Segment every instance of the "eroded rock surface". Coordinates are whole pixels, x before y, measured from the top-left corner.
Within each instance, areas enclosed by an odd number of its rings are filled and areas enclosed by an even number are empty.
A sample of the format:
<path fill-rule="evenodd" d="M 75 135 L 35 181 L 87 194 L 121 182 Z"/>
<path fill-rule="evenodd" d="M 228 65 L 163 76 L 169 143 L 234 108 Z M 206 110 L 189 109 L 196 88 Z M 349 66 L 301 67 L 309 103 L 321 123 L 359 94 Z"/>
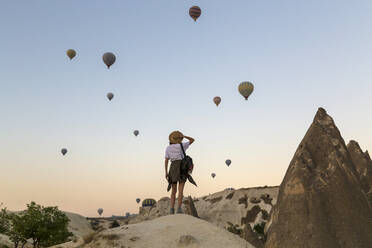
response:
<path fill-rule="evenodd" d="M 339 248 L 367 248 L 372 247 L 372 212 L 359 180 L 358 167 L 354 165 L 353 160 L 338 129 L 333 120 L 321 107 L 314 118 L 313 122 L 299 146 L 288 168 L 285 176 L 280 186 L 277 203 L 274 208 L 270 222 L 267 226 L 268 230 L 265 248 L 281 248 L 285 247 L 298 248 L 316 247 Z"/>

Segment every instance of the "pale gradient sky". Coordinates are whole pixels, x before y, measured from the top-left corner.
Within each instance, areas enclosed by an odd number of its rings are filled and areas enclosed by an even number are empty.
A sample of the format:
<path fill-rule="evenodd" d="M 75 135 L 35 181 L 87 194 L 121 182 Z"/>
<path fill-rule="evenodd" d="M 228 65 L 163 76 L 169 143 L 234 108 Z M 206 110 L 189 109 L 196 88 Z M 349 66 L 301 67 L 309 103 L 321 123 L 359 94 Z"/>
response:
<path fill-rule="evenodd" d="M 263 0 L 206 1 L 142 0 L 130 1 L 22 0 L 24 1 L 0 1 L 1 59 L 0 64 L 0 201 L 11 210 L 21 210 L 32 200 L 43 205 L 57 205 L 60 209 L 96 217 L 98 208 L 103 207 L 105 216 L 139 212 L 136 197 L 158 199 L 167 196 L 163 160 L 169 132 L 178 129 L 197 140 L 188 150 L 195 162 L 194 177 L 199 186 L 186 185 L 185 195 L 201 196 L 231 187 L 235 188 L 268 185 L 279 185 L 295 151 L 311 122 L 318 107 L 323 106 L 334 119 L 346 141 L 356 139 L 364 149 L 372 149 L 372 83 L 372 0 L 319 0 L 309 1 L 287 0 Z M 237 92 L 238 83 L 246 80 L 253 81 L 256 89 L 247 102 Z M 106 69 L 100 56 L 107 51 L 115 52 L 117 61 L 110 70 Z M 188 8 L 196 4 L 202 8 L 202 15 L 196 24 L 188 15 Z M 77 50 L 77 57 L 70 62 L 64 52 L 70 48 Z M 222 104 L 217 108 L 211 101 L 216 94 L 222 97 Z M 105 97 L 109 90 L 116 95 L 111 103 Z M 63 157 L 59 151 L 65 146 L 69 153 Z M 228 157 L 233 161 L 229 168 L 223 163 Z M 137 139 L 132 133 L 135 128 L 141 130 Z M 215 180 L 210 177 L 211 171 L 217 174 Z"/>

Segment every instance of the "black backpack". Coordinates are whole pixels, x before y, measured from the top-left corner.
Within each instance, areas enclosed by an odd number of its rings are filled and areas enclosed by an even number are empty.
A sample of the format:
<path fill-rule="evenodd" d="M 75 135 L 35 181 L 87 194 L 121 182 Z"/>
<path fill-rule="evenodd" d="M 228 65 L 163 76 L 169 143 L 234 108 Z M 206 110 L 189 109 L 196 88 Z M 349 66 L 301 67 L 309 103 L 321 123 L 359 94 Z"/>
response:
<path fill-rule="evenodd" d="M 180 169 L 181 171 L 181 175 L 187 175 L 192 172 L 193 168 L 193 161 L 191 157 L 187 156 L 184 150 L 182 143 L 181 142 L 181 147 L 184 157 L 181 161 Z"/>
<path fill-rule="evenodd" d="M 189 181 L 191 183 L 197 186 L 197 184 L 189 173 L 191 173 L 193 169 L 193 163 L 192 158 L 186 155 L 183 146 L 181 142 L 181 148 L 183 152 L 184 156 L 185 157 L 181 160 L 180 169 L 180 174 L 185 176 Z M 171 188 L 172 181 L 171 183 L 169 176 L 168 179 L 168 186 L 167 190 L 168 192 Z"/>

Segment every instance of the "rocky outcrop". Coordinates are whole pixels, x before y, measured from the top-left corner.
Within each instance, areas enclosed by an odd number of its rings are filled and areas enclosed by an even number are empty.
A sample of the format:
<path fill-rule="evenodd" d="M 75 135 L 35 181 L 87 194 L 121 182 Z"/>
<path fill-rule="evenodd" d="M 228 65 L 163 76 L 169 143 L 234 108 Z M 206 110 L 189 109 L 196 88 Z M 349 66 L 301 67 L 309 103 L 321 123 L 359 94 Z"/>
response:
<path fill-rule="evenodd" d="M 189 196 L 184 200 L 184 204 L 186 209 L 185 213 L 194 217 L 199 218 L 197 211 L 195 207 L 194 202 L 191 196 Z"/>
<path fill-rule="evenodd" d="M 245 225 L 250 225 L 252 230 L 256 224 L 268 221 L 268 215 L 275 204 L 279 188 L 278 186 L 270 187 L 264 186 L 266 187 L 244 188 L 233 190 L 226 190 L 218 192 L 205 196 L 193 199 L 193 203 L 188 200 L 189 198 L 184 199 L 182 206 L 184 213 L 196 216 L 213 224 L 222 228 L 226 228 L 230 226 L 228 223 L 236 225 L 241 229 L 243 229 Z M 141 207 L 138 215 L 121 224 L 133 224 L 148 220 L 155 219 L 169 214 L 170 198 L 168 197 L 162 197 L 154 207 Z M 252 215 L 255 211 L 257 214 Z"/>
<path fill-rule="evenodd" d="M 363 248 L 372 247 L 372 212 L 360 184 L 356 167 L 342 137 L 333 120 L 321 107 L 314 118 L 313 122 L 299 146 L 288 168 L 285 176 L 280 186 L 277 203 L 274 208 L 270 223 L 268 225 L 266 248 L 305 248 L 309 247 L 346 248 Z"/>
<path fill-rule="evenodd" d="M 352 140 L 348 143 L 347 148 L 351 156 L 353 162 L 356 168 L 358 178 L 362 187 L 363 191 L 367 194 L 371 191 L 372 187 L 372 161 L 369 156 L 368 151 L 364 152 L 362 150 L 357 142 Z"/>

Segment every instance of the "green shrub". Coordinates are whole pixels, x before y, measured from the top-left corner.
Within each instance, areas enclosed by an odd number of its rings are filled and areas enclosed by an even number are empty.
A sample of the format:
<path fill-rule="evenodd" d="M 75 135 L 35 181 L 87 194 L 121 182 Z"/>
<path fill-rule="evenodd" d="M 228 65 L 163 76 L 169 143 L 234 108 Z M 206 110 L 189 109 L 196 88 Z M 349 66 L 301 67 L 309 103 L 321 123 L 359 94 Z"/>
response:
<path fill-rule="evenodd" d="M 261 235 L 264 235 L 264 230 L 266 222 L 261 222 L 263 223 L 257 224 L 255 225 L 253 229 L 254 229 L 254 231 Z"/>
<path fill-rule="evenodd" d="M 26 243 L 28 239 L 32 239 L 33 247 L 47 247 L 69 241 L 69 237 L 71 237 L 72 233 L 68 231 L 67 227 L 70 220 L 68 218 L 63 212 L 59 211 L 57 207 L 45 207 L 38 205 L 34 202 L 29 203 L 26 210 L 18 214 L 12 213 L 9 214 L 2 210 L 0 219 L 2 232 L 4 229 L 4 223 L 8 222 L 5 233 L 14 244 L 15 247 L 22 246 Z"/>

